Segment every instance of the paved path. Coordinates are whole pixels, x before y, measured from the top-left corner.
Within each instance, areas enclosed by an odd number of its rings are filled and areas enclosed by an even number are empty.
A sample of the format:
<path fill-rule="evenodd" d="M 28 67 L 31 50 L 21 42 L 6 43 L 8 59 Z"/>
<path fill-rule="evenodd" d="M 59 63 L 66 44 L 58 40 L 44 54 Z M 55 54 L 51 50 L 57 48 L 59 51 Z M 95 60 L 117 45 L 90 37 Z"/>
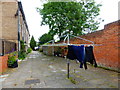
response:
<path fill-rule="evenodd" d="M 29 54 L 27 58 L 23 61 L 19 63 L 19 67 L 14 69 L 10 69 L 7 73 L 4 74 L 8 75 L 4 81 L 2 81 L 2 87 L 5 88 L 118 88 L 118 73 L 116 72 L 106 70 L 99 68 L 95 68 L 89 65 L 88 68 L 88 70 L 80 69 L 78 64 L 74 61 L 71 61 L 70 66 L 70 79 L 67 79 L 67 70 L 66 60 L 63 58 L 51 56 L 47 56 L 35 51 L 34 51 L 30 54 Z"/>

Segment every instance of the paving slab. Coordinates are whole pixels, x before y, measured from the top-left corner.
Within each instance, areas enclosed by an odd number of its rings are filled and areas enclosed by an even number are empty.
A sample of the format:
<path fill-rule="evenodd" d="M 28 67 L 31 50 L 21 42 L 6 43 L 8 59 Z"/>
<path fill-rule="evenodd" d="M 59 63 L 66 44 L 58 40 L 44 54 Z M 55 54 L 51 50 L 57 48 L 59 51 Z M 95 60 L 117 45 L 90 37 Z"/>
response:
<path fill-rule="evenodd" d="M 5 80 L 1 81 L 2 83 L 2 88 L 116 88 L 117 90 L 118 86 L 118 73 L 113 71 L 105 70 L 101 68 L 94 68 L 93 66 L 89 65 L 88 64 L 88 69 L 86 70 L 79 68 L 79 64 L 72 60 L 70 62 L 70 77 L 68 80 L 67 75 L 67 60 L 64 59 L 64 58 L 52 56 L 47 56 L 43 54 L 36 51 L 34 51 L 30 54 L 29 54 L 27 58 L 23 61 L 19 62 L 19 67 L 10 69 L 4 74 L 9 76 L 5 77 Z"/>

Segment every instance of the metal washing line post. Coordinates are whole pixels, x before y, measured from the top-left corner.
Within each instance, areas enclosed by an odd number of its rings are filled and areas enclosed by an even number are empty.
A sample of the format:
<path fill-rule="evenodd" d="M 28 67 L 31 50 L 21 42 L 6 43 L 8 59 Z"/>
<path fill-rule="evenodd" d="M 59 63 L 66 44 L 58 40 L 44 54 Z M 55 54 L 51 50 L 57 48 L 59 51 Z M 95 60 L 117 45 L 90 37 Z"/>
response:
<path fill-rule="evenodd" d="M 64 58 L 67 59 L 67 75 L 67 76 L 69 80 L 70 73 L 69 75 L 70 70 L 69 66 L 70 68 L 70 60 L 68 59 L 66 58 L 68 57 Z M 70 39 L 69 41 L 70 38 L 68 33 L 67 38 L 67 43 L 69 46 L 70 43 Z M 65 41 L 65 40 L 64 39 L 64 41 Z"/>
<path fill-rule="evenodd" d="M 69 34 L 62 36 L 59 38 L 64 37 L 66 37 L 64 39 L 64 43 L 62 44 L 55 44 L 54 40 L 49 41 L 46 43 L 52 42 L 52 44 L 48 45 L 41 45 L 44 46 L 62 46 L 75 45 L 84 45 L 82 44 L 70 44 L 70 36 L 72 36 L 79 39 L 93 43 L 91 44 L 83 44 L 86 45 L 96 45 L 98 44 L 94 44 L 94 42 L 80 37 Z M 70 64 L 70 60 L 66 58 L 68 57 L 65 56 L 65 60 L 67 60 L 67 77 L 69 80 L 70 74 L 69 75 L 70 70 L 69 68 Z M 54 47 L 52 47 L 52 50 L 54 56 Z M 67 43 L 65 44 L 66 39 L 67 39 Z"/>

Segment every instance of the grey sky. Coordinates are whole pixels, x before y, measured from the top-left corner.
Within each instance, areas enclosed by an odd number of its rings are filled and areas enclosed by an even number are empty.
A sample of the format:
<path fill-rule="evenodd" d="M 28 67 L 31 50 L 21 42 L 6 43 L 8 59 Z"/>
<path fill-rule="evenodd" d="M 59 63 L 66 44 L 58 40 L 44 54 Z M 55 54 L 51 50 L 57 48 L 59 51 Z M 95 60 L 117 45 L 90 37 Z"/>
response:
<path fill-rule="evenodd" d="M 36 41 L 38 41 L 38 39 L 42 34 L 47 33 L 49 29 L 48 26 L 40 26 L 40 24 L 41 20 L 42 20 L 40 15 L 39 14 L 36 10 L 36 7 L 38 7 L 42 8 L 41 4 L 42 6 L 43 2 L 42 1 L 44 0 L 21 0 L 22 4 L 23 4 L 23 8 L 25 13 L 26 18 L 30 33 L 30 34 L 34 36 Z M 108 23 L 118 20 L 118 3 L 120 0 L 94 0 L 98 3 L 101 3 L 102 5 L 100 14 L 99 18 L 100 16 L 103 20 L 104 18 L 104 22 L 101 23 L 100 26 L 99 30 L 104 28 L 103 27 L 103 26 Z"/>

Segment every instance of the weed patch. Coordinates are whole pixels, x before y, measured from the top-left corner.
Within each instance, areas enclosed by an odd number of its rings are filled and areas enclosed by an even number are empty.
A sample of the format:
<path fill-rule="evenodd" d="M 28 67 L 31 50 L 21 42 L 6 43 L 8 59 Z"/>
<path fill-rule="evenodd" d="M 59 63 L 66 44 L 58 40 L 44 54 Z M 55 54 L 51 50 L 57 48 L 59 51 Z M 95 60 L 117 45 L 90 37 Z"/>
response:
<path fill-rule="evenodd" d="M 69 76 L 69 80 L 74 84 L 77 84 L 78 83 L 74 78 L 70 77 Z"/>

